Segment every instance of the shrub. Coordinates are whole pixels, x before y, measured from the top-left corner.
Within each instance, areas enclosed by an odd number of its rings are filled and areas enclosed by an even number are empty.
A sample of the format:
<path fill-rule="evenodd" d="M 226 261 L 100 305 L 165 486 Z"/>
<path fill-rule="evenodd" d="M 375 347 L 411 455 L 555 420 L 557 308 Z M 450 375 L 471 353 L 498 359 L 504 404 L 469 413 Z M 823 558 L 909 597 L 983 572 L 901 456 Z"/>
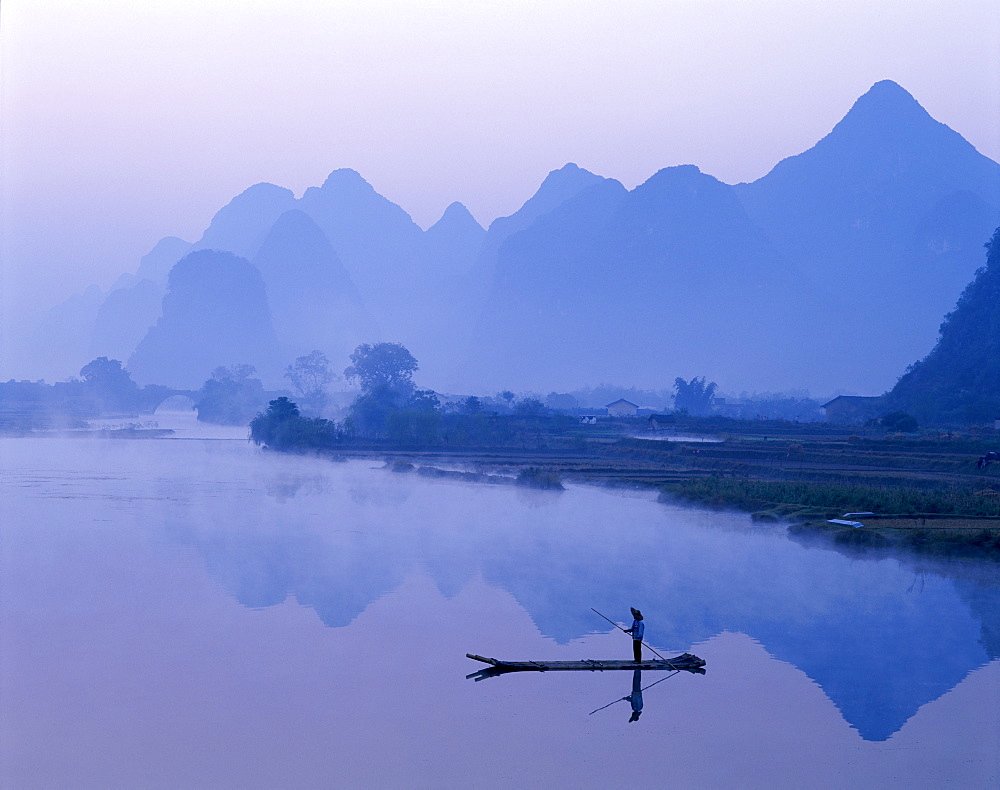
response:
<path fill-rule="evenodd" d="M 275 450 L 299 452 L 316 451 L 326 449 L 341 442 L 344 437 L 343 431 L 333 421 L 321 418 L 303 418 L 300 414 L 297 405 L 285 397 L 270 401 L 266 412 L 258 414 L 250 423 L 250 438 L 255 444 L 264 445 Z"/>
<path fill-rule="evenodd" d="M 537 467 L 526 467 L 520 471 L 516 479 L 518 485 L 541 489 L 556 490 L 564 490 L 559 473 L 552 470 L 547 470 Z"/>

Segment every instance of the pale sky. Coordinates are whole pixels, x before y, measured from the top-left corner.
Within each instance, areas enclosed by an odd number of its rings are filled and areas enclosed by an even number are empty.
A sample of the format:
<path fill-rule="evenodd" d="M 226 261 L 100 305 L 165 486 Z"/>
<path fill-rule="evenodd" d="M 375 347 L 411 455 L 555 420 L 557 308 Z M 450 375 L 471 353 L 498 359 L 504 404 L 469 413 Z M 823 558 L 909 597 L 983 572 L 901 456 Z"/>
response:
<path fill-rule="evenodd" d="M 301 192 L 336 168 L 352 167 L 426 228 L 452 200 L 461 200 L 483 224 L 517 210 L 549 171 L 570 161 L 632 187 L 662 167 L 690 162 L 729 183 L 756 179 L 781 159 L 814 145 L 874 82 L 887 78 L 899 82 L 930 112 L 995 160 L 1000 160 L 1000 17 L 995 0 L 863 2 L 692 0 L 674 2 L 418 1 L 254 0 L 4 0 L 0 5 L 3 303 L 6 317 L 58 301 L 92 283 L 107 287 L 165 234 L 196 240 L 215 211 L 250 184 L 266 180 Z"/>

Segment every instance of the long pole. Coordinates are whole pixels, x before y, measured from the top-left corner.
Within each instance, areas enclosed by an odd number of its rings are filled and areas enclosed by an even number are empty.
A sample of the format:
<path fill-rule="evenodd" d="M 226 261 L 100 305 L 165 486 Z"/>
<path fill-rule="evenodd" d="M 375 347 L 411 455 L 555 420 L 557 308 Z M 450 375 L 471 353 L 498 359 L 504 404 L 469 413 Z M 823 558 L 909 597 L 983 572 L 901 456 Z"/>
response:
<path fill-rule="evenodd" d="M 679 673 L 680 670 L 675 670 L 674 672 L 661 679 L 656 681 L 641 689 L 640 692 L 643 692 L 663 681 L 670 678 Z M 627 696 L 616 700 L 591 712 L 590 715 L 599 711 L 605 709 L 618 702 L 628 700 L 630 696 Z"/>
<path fill-rule="evenodd" d="M 629 632 L 607 617 L 592 607 L 591 608 L 593 611 L 623 632 L 628 634 Z M 653 648 L 640 639 L 639 641 L 662 660 L 666 661 L 666 659 Z M 671 665 L 672 668 L 675 668 Z"/>

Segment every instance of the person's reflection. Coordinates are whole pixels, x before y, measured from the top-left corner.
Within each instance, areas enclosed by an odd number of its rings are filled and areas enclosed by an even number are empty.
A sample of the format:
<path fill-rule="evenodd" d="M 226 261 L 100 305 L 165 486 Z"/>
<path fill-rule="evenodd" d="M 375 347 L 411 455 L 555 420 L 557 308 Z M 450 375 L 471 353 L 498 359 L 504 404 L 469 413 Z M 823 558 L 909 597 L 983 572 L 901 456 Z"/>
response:
<path fill-rule="evenodd" d="M 643 705 L 641 681 L 641 669 L 633 669 L 632 693 L 623 699 L 630 701 L 632 711 L 629 723 L 638 721 L 641 714 Z"/>

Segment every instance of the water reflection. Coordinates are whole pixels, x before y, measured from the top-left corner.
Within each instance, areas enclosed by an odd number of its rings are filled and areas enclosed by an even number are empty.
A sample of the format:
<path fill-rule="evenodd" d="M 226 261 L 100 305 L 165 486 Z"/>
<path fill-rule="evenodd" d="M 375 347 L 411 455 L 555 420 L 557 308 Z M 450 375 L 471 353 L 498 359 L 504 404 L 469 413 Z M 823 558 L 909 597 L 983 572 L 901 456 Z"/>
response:
<path fill-rule="evenodd" d="M 677 675 L 680 671 L 676 671 L 665 677 L 651 683 L 643 689 L 642 684 L 641 670 L 637 669 L 633 671 L 631 691 L 629 695 L 625 696 L 591 712 L 591 715 L 614 705 L 618 702 L 627 702 L 630 704 L 631 714 L 628 720 L 629 723 L 637 722 L 643 711 L 643 692 Z"/>
<path fill-rule="evenodd" d="M 642 712 L 643 704 L 641 681 L 641 670 L 637 669 L 633 673 L 632 689 L 631 694 L 624 698 L 629 701 L 632 712 L 628 721 L 631 723 L 638 721 Z"/>
<path fill-rule="evenodd" d="M 745 634 L 813 679 L 864 740 L 886 740 L 923 706 L 956 686 L 970 671 L 1000 656 L 1000 581 L 996 564 L 899 557 L 858 557 L 793 543 L 780 531 L 749 531 L 745 517 L 678 509 L 640 497 L 574 487 L 557 498 L 505 487 L 468 485 L 376 471 L 369 462 L 337 464 L 251 453 L 242 442 L 230 450 L 214 443 L 221 458 L 192 454 L 195 442 L 164 441 L 150 459 L 150 444 L 113 447 L 117 460 L 101 459 L 102 483 L 79 473 L 94 468 L 94 446 L 81 442 L 27 463 L 7 453 L 15 485 L 31 485 L 31 496 L 105 498 L 117 525 L 139 525 L 196 554 L 212 578 L 245 607 L 264 610 L 292 600 L 315 611 L 325 625 L 341 629 L 415 577 L 429 577 L 446 600 L 479 583 L 511 594 L 544 636 L 561 646 L 609 629 L 590 610 L 616 612 L 634 602 L 648 617 L 645 639 L 667 656 L 728 632 Z M 497 626 L 495 637 L 501 647 L 515 636 Z M 491 611 L 466 612 L 489 627 Z M 60 458 L 57 471 L 45 466 L 50 456 Z"/>
<path fill-rule="evenodd" d="M 636 601 L 655 616 L 646 641 L 679 652 L 725 631 L 745 633 L 762 643 L 773 656 L 797 666 L 821 686 L 849 723 L 867 740 L 886 740 L 923 705 L 951 689 L 973 669 L 1000 655 L 1000 591 L 994 566 L 921 560 L 919 585 L 911 563 L 892 558 L 862 559 L 796 545 L 779 533 L 721 533 L 710 526 L 713 519 L 738 517 L 697 513 L 589 489 L 574 489 L 565 497 L 536 497 L 532 493 L 408 478 L 357 467 L 367 478 L 283 487 L 272 509 L 257 510 L 240 523 L 215 519 L 209 528 L 192 521 L 174 524 L 174 537 L 198 548 L 209 570 L 244 605 L 258 607 L 278 604 L 291 595 L 332 627 L 346 626 L 371 603 L 400 586 L 409 573 L 425 569 L 446 597 L 453 597 L 477 576 L 511 593 L 528 612 L 542 633 L 563 645 L 599 629 L 590 608 L 617 611 L 624 601 Z"/>
<path fill-rule="evenodd" d="M 635 669 L 633 673 L 631 691 L 629 695 L 613 701 L 591 712 L 591 715 L 608 708 L 620 702 L 630 702 L 631 714 L 627 722 L 632 723 L 638 721 L 643 709 L 643 699 L 642 694 L 645 689 L 642 686 L 641 670 Z M 650 684 L 647 689 L 675 675 L 676 672 Z"/>

